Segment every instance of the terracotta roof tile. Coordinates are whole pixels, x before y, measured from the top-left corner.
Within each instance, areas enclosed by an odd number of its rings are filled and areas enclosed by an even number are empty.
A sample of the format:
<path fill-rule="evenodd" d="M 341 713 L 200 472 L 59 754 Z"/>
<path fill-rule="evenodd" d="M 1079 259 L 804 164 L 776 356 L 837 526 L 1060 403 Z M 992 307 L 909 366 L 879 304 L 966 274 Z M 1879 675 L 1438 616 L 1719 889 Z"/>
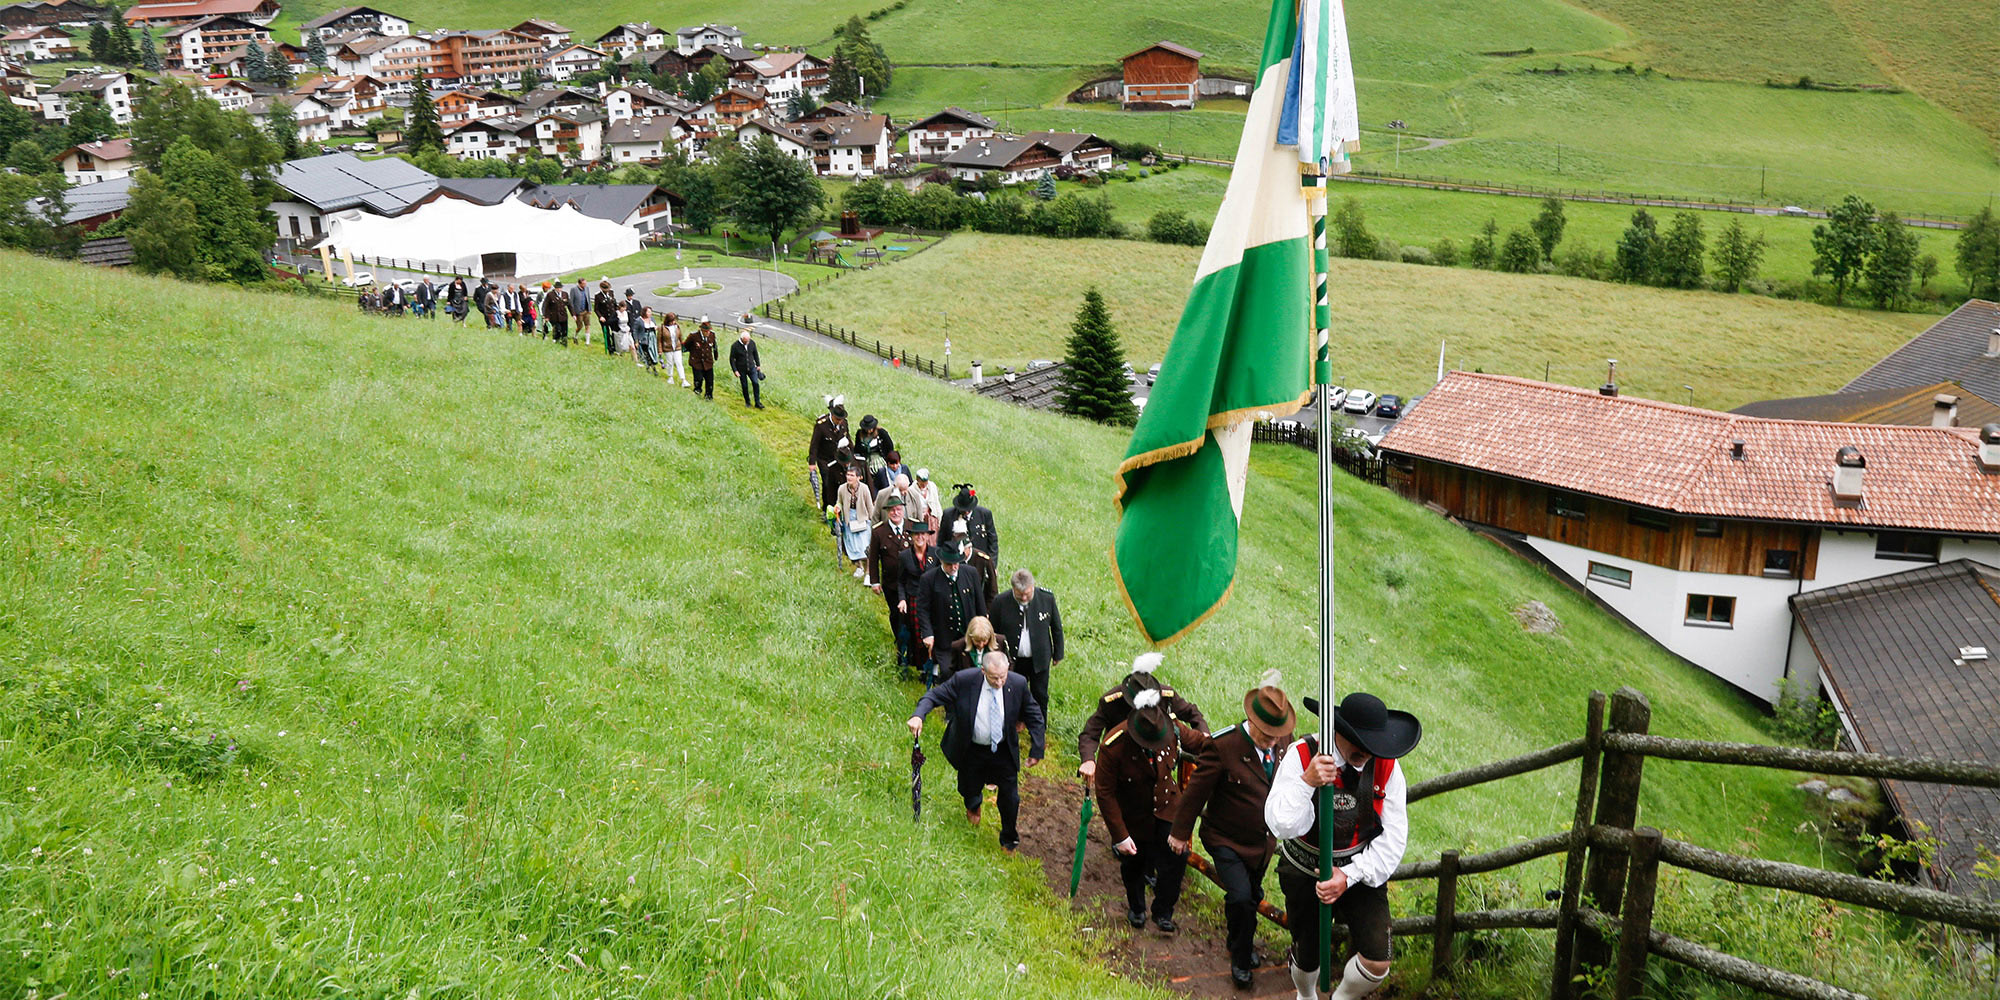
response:
<path fill-rule="evenodd" d="M 1981 471 L 1977 432 L 1971 429 L 1774 420 L 1724 413 L 1499 375 L 1452 372 L 1402 418 L 1380 444 L 1387 451 L 1451 464 L 1686 515 L 2000 535 L 2000 474 Z M 1836 502 L 1829 486 L 1836 451 L 1851 444 L 1866 458 L 1863 501 L 1855 506 Z M 1734 439 L 1746 442 L 1743 460 L 1730 456 Z"/>

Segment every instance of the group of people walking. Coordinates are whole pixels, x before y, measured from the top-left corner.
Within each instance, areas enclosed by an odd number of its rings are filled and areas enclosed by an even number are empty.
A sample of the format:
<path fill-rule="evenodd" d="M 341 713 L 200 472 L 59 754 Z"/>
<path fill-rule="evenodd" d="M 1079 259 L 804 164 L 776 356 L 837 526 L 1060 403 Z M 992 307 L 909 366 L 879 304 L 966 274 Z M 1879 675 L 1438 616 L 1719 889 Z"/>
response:
<path fill-rule="evenodd" d="M 477 315 L 488 328 L 547 338 L 562 346 L 588 343 L 595 323 L 608 356 L 626 355 L 635 365 L 713 400 L 716 363 L 723 355 L 708 316 L 702 316 L 690 331 L 673 311 L 656 316 L 652 307 L 639 301 L 634 288 L 624 288 L 622 298 L 614 292 L 609 277 L 599 279 L 594 292 L 581 277 L 569 285 L 547 279 L 536 285 L 495 283 L 483 277 L 471 285 L 461 275 L 442 285 L 426 275 L 409 290 L 393 283 L 361 290 L 356 303 L 363 312 L 434 319 L 441 313 L 460 324 Z M 766 378 L 759 349 L 749 330 L 742 329 L 728 350 L 729 371 L 737 377 L 745 406 L 763 410 L 760 385 Z"/>
<path fill-rule="evenodd" d="M 1161 654 L 1146 653 L 1096 702 L 1078 738 L 1079 773 L 1095 800 L 1120 868 L 1130 926 L 1172 934 L 1189 854 L 1197 838 L 1223 887 L 1229 972 L 1236 987 L 1250 990 L 1262 961 L 1254 945 L 1265 876 L 1273 864 L 1293 929 L 1288 969 L 1298 999 L 1317 1000 L 1323 942 L 1315 916 L 1324 902 L 1349 932 L 1350 955 L 1335 968 L 1329 1000 L 1357 1000 L 1378 989 L 1390 969 L 1390 922 L 1386 886 L 1407 847 L 1406 782 L 1398 762 L 1422 737 L 1419 720 L 1362 691 L 1347 695 L 1334 713 L 1334 738 L 1323 747 L 1316 735 L 1297 736 L 1298 714 L 1273 670 L 1243 694 L 1241 721 L 1216 728 L 1197 705 L 1160 679 Z M 1046 757 L 1050 672 L 1066 655 L 1057 597 L 1023 567 L 1001 577 L 999 527 L 972 483 L 953 483 L 946 501 L 928 468 L 910 468 L 887 427 L 871 414 L 850 429 L 845 396 L 833 395 L 813 426 L 806 457 L 811 488 L 817 494 L 842 566 L 882 597 L 898 664 L 924 679 L 926 689 L 906 723 L 910 736 L 921 741 L 926 715 L 941 709 L 946 721 L 941 743 L 970 823 L 981 823 L 986 789 L 994 789 L 1002 848 L 1018 849 L 1019 773 Z M 1319 878 L 1322 824 L 1330 829 L 1332 876 Z M 1321 706 L 1308 696 L 1303 708 L 1317 715 Z"/>

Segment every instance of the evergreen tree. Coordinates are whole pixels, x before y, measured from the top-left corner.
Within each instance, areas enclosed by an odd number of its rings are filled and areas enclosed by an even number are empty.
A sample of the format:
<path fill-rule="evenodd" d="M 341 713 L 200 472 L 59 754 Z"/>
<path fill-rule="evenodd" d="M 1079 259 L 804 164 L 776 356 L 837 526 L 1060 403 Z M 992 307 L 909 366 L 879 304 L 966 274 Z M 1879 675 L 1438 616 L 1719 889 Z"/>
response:
<path fill-rule="evenodd" d="M 308 39 L 306 52 L 308 60 L 315 68 L 326 69 L 329 65 L 329 54 L 326 48 L 324 37 L 314 30 Z"/>
<path fill-rule="evenodd" d="M 427 81 L 420 72 L 415 80 L 404 139 L 412 152 L 419 152 L 425 149 L 432 149 L 442 151 L 444 142 L 437 111 L 431 95 Z"/>
<path fill-rule="evenodd" d="M 829 65 L 829 99 L 856 103 L 867 96 L 885 93 L 891 83 L 892 67 L 883 49 L 870 38 L 866 25 L 859 16 L 852 16 L 836 33 L 836 47 Z"/>
<path fill-rule="evenodd" d="M 1964 281 L 1971 296 L 1991 299 L 2000 298 L 2000 220 L 1990 206 L 1982 208 L 1968 223 L 1958 236 L 1954 251 L 1954 268 Z"/>
<path fill-rule="evenodd" d="M 826 195 L 812 166 L 781 151 L 767 134 L 760 137 L 739 156 L 725 160 L 724 188 L 728 195 L 731 215 L 746 229 L 766 236 L 771 244 L 779 244 L 785 230 L 804 227 L 815 219 Z"/>
<path fill-rule="evenodd" d="M 1562 239 L 1566 226 L 1566 217 L 1563 203 L 1560 198 L 1550 197 L 1543 201 L 1541 211 L 1531 223 L 1530 227 L 1540 246 L 1542 259 L 1552 261 L 1555 249 Z"/>
<path fill-rule="evenodd" d="M 1876 247 L 1863 269 L 1863 281 L 1876 308 L 1892 308 L 1900 305 L 1908 297 L 1920 253 L 1920 240 L 1900 219 L 1897 214 L 1884 210 L 1876 224 Z"/>
<path fill-rule="evenodd" d="M 262 279 L 264 272 L 263 253 L 275 239 L 275 233 L 263 219 L 262 204 L 240 174 L 227 161 L 198 147 L 190 137 L 178 137 L 165 153 L 160 173 L 138 172 L 128 213 L 128 230 L 138 265 L 144 270 L 167 273 L 189 280 L 250 282 Z"/>
<path fill-rule="evenodd" d="M 1847 290 L 1861 275 L 1868 259 L 1875 251 L 1880 235 L 1874 224 L 1875 211 L 1872 205 L 1852 194 L 1828 212 L 1828 221 L 1815 227 L 1812 234 L 1812 244 L 1815 256 L 1812 267 L 1813 275 L 1829 277 L 1833 282 L 1836 306 L 1843 305 Z"/>
<path fill-rule="evenodd" d="M 1768 244 L 1763 234 L 1750 235 L 1740 219 L 1732 219 L 1719 236 L 1711 251 L 1711 257 L 1715 265 L 1717 276 L 1727 291 L 1736 292 L 1748 281 L 1755 277 Z"/>
<path fill-rule="evenodd" d="M 1332 220 L 1333 231 L 1332 250 L 1336 256 L 1366 259 L 1371 259 L 1376 256 L 1377 242 L 1367 228 L 1364 211 L 1357 197 L 1345 197 Z"/>
<path fill-rule="evenodd" d="M 1497 266 L 1499 270 L 1510 273 L 1534 273 L 1543 260 L 1539 238 L 1528 231 L 1516 229 L 1510 231 L 1499 252 Z"/>
<path fill-rule="evenodd" d="M 93 23 L 88 36 L 87 50 L 92 59 L 99 62 L 109 62 L 111 49 L 110 31 L 101 17 Z"/>
<path fill-rule="evenodd" d="M 1636 284 L 1650 283 L 1653 279 L 1658 251 L 1659 237 L 1655 220 L 1644 208 L 1639 208 L 1632 214 L 1630 223 L 1617 243 L 1615 253 L 1614 275 L 1619 281 Z"/>
<path fill-rule="evenodd" d="M 267 82 L 270 74 L 270 66 L 263 47 L 253 40 L 246 48 L 243 61 L 245 78 L 253 82 Z"/>
<path fill-rule="evenodd" d="M 65 130 L 69 138 L 67 145 L 103 140 L 118 134 L 119 128 L 108 107 L 95 94 L 86 97 L 74 98 L 70 101 L 71 111 Z"/>
<path fill-rule="evenodd" d="M 140 42 L 140 65 L 148 72 L 157 74 L 163 72 L 164 64 L 158 52 L 157 44 L 149 24 L 143 31 Z"/>
<path fill-rule="evenodd" d="M 703 90 L 702 100 L 704 101 L 723 92 L 729 85 L 730 64 L 723 56 L 717 55 L 704 65 L 696 75 L 697 86 Z"/>
<path fill-rule="evenodd" d="M 266 62 L 266 82 L 289 90 L 295 80 L 288 56 L 275 45 L 267 51 Z M 257 47 L 255 42 L 252 47 Z"/>
<path fill-rule="evenodd" d="M 1034 190 L 1035 197 L 1044 202 L 1053 200 L 1058 196 L 1054 178 L 1052 174 L 1045 173 L 1038 182 Z M 982 172 L 982 179 L 993 172 Z"/>
<path fill-rule="evenodd" d="M 1486 269 L 1493 266 L 1497 257 L 1497 246 L 1498 228 L 1497 223 L 1493 218 L 1489 218 L 1482 227 L 1479 233 L 1469 244 L 1466 256 L 1470 265 L 1476 268 Z"/>
<path fill-rule="evenodd" d="M 540 85 L 541 81 L 538 71 L 532 67 L 527 67 L 522 70 L 519 87 L 523 94 L 534 90 Z"/>
<path fill-rule="evenodd" d="M 818 109 L 819 104 L 809 91 L 802 89 L 788 101 L 787 112 L 788 121 L 800 119 Z"/>
<path fill-rule="evenodd" d="M 283 160 L 298 159 L 302 154 L 296 115 L 291 105 L 274 97 L 271 101 L 265 125 Z"/>
<path fill-rule="evenodd" d="M 1103 423 L 1129 425 L 1136 422 L 1137 411 L 1130 394 L 1130 386 L 1123 369 L 1125 359 L 1119 335 L 1111 321 L 1102 296 L 1096 288 L 1086 290 L 1084 301 L 1073 322 L 1060 382 L 1059 407 L 1061 412 Z"/>
<path fill-rule="evenodd" d="M 1702 225 L 1697 215 L 1691 212 L 1677 212 L 1658 245 L 1654 280 L 1663 286 L 1690 289 L 1700 286 L 1706 253 L 1705 238 Z"/>
<path fill-rule="evenodd" d="M 139 62 L 140 54 L 132 36 L 131 29 L 124 24 L 121 17 L 118 23 L 108 27 L 108 58 L 116 65 L 128 67 L 135 65 Z"/>

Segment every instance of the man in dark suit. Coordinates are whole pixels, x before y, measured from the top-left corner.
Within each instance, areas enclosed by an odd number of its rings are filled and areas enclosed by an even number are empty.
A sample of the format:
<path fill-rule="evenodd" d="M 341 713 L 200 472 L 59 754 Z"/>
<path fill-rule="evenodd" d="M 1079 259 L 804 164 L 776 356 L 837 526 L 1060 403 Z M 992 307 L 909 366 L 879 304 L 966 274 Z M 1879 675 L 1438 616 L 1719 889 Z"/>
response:
<path fill-rule="evenodd" d="M 1048 690 L 1050 668 L 1064 658 L 1064 642 L 1061 618 L 1053 592 L 1037 586 L 1031 571 L 1024 568 L 1014 571 L 1009 592 L 993 602 L 989 616 L 997 635 L 1006 639 L 1014 659 L 1012 670 L 1027 677 L 1033 697 L 1047 715 L 1049 711 Z"/>
<path fill-rule="evenodd" d="M 909 663 L 912 640 L 907 617 L 908 601 L 904 596 L 905 582 L 902 577 L 902 555 L 910 544 L 910 536 L 905 525 L 904 500 L 898 493 L 888 493 L 880 503 L 884 521 L 873 529 L 867 552 L 867 573 L 873 589 L 884 598 L 900 665 Z"/>
<path fill-rule="evenodd" d="M 968 822 L 979 823 L 984 785 L 997 785 L 1001 821 L 998 840 L 1003 848 L 1012 852 L 1018 845 L 1016 826 L 1019 802 L 1018 779 L 1021 762 L 1016 730 L 1024 721 L 1030 735 L 1029 768 L 1038 765 L 1045 752 L 1045 717 L 1028 692 L 1026 679 L 1010 675 L 1008 656 L 991 651 L 978 669 L 964 669 L 925 693 L 907 723 L 912 735 L 921 737 L 924 716 L 939 706 L 948 710 L 941 750 L 958 773 L 958 789 L 965 804 Z"/>
<path fill-rule="evenodd" d="M 940 546 L 938 550 L 938 565 L 925 573 L 916 586 L 918 638 L 930 663 L 928 678 L 932 684 L 948 676 L 952 640 L 963 636 L 972 619 L 986 614 L 983 585 L 976 575 L 962 565 L 962 553 L 950 546 Z"/>
<path fill-rule="evenodd" d="M 760 384 L 763 377 L 758 349 L 749 330 L 744 328 L 730 350 L 730 370 L 738 376 L 740 389 L 746 406 L 754 405 L 755 409 L 763 409 Z"/>
<path fill-rule="evenodd" d="M 1296 719 L 1294 709 L 1277 682 L 1275 671 L 1244 697 L 1245 721 L 1213 735 L 1199 755 L 1193 777 L 1182 792 L 1167 842 L 1170 850 L 1185 855 L 1198 817 L 1202 819 L 1201 838 L 1225 891 L 1226 942 L 1234 985 L 1239 989 L 1251 989 L 1256 961 L 1254 946 L 1258 903 L 1262 900 L 1265 875 L 1276 845 L 1264 822 L 1264 807 L 1280 755 L 1289 746 Z"/>

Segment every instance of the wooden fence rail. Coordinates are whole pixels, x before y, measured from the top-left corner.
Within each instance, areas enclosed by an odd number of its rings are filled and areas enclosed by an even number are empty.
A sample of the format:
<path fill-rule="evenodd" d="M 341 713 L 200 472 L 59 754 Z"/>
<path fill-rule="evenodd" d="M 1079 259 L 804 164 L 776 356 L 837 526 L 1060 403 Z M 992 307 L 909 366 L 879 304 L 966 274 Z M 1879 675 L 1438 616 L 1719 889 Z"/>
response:
<path fill-rule="evenodd" d="M 1594 691 L 1587 704 L 1585 736 L 1539 750 L 1428 779 L 1410 786 L 1408 802 L 1581 760 L 1572 828 L 1475 855 L 1447 849 L 1435 860 L 1405 861 L 1392 875 L 1394 881 L 1438 880 L 1434 912 L 1394 919 L 1391 933 L 1432 937 L 1434 980 L 1451 976 L 1458 932 L 1505 928 L 1550 929 L 1556 934 L 1548 997 L 1569 1000 L 1576 995 L 1580 968 L 1608 969 L 1612 1000 L 1633 1000 L 1641 994 L 1648 957 L 1665 958 L 1729 982 L 1796 1000 L 1871 1000 L 1858 992 L 1718 951 L 1653 928 L 1659 867 L 1667 865 L 1736 884 L 1783 890 L 1991 934 L 2000 934 L 2000 905 L 1941 891 L 1794 864 L 1734 855 L 1675 840 L 1635 822 L 1646 757 L 1983 787 L 2000 787 L 2000 765 L 1657 737 L 1649 734 L 1651 710 L 1643 694 L 1626 687 L 1610 697 Z M 1462 876 L 1502 870 L 1558 853 L 1567 853 L 1559 905 L 1550 909 L 1458 911 L 1458 887 Z M 1287 914 L 1267 905 L 1259 911 L 1283 926 Z"/>

